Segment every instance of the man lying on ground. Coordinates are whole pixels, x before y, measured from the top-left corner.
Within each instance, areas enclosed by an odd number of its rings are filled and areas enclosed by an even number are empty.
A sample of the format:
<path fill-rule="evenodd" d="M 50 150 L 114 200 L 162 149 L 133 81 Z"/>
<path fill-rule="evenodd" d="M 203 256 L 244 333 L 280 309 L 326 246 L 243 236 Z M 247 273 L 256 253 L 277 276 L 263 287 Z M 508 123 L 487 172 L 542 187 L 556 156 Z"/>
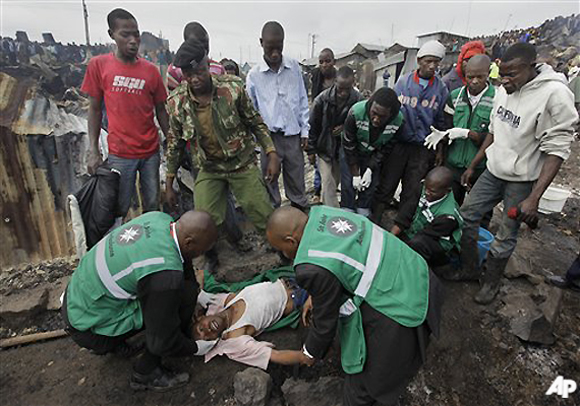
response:
<path fill-rule="evenodd" d="M 231 359 L 248 365 L 266 369 L 271 362 L 288 365 L 303 363 L 308 360 L 302 351 L 277 350 L 273 349 L 273 344 L 253 339 L 258 335 L 303 305 L 308 295 L 305 290 L 298 287 L 293 279 L 287 278 L 282 278 L 272 282 L 263 282 L 248 286 L 236 293 L 224 293 L 212 294 L 202 291 L 198 299 L 198 303 L 207 310 L 206 315 L 199 317 L 193 326 L 192 336 L 197 340 L 217 340 L 215 347 L 208 352 L 205 357 L 205 362 L 209 362 L 214 357 L 218 355 L 225 355 Z"/>

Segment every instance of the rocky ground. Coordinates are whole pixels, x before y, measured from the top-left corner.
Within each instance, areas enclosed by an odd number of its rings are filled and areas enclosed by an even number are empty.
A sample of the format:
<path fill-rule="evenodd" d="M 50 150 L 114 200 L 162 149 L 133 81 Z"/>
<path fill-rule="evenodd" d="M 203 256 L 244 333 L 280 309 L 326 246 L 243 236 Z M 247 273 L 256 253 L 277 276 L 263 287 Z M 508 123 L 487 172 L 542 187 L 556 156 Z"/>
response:
<path fill-rule="evenodd" d="M 575 142 L 573 157 L 565 164 L 556 182 L 575 191 L 562 213 L 542 216 L 540 228 L 532 231 L 523 225 L 514 259 L 509 265 L 499 298 L 489 306 L 479 306 L 471 300 L 477 289 L 477 283 L 445 282 L 446 294 L 440 339 L 433 340 L 428 352 L 428 360 L 400 400 L 400 405 L 498 405 L 580 405 L 580 389 L 565 399 L 544 394 L 558 374 L 580 383 L 580 293 L 558 290 L 543 283 L 544 276 L 563 273 L 579 253 L 580 184 L 580 146 Z M 338 343 L 334 345 L 326 358 L 311 368 L 271 366 L 264 375 L 221 357 L 206 364 L 198 358 L 168 360 L 169 365 L 192 374 L 190 385 L 166 394 L 132 392 L 128 385 L 132 362 L 110 356 L 97 356 L 77 347 L 68 337 L 19 347 L 0 350 L 0 399 L 10 405 L 226 405 L 245 404 L 312 406 L 323 405 L 339 405 L 343 375 L 340 368 Z M 0 273 L 0 338 L 62 328 L 62 322 L 58 314 L 58 297 L 75 265 L 75 260 L 65 259 L 4 270 Z M 242 255 L 231 249 L 226 241 L 219 242 L 221 266 L 220 276 L 240 279 L 277 265 L 279 256 L 269 251 L 257 236 L 250 233 L 249 240 L 255 246 L 254 250 Z M 264 334 L 261 339 L 273 342 L 280 348 L 298 348 L 307 332 L 303 327 Z"/>

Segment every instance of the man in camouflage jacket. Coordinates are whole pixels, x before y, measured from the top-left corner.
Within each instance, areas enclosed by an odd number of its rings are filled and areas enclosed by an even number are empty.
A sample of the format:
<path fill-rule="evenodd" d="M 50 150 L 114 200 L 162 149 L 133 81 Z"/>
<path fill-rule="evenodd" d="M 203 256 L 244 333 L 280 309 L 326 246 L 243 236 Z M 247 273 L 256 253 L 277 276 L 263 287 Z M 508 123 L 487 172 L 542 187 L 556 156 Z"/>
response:
<path fill-rule="evenodd" d="M 202 46 L 198 42 L 187 40 L 176 53 L 174 64 L 182 69 L 185 81 L 171 93 L 167 105 L 170 121 L 170 132 L 167 149 L 167 179 L 166 198 L 171 205 L 176 199 L 171 185 L 185 149 L 189 145 L 195 166 L 199 170 L 194 187 L 194 203 L 197 210 L 207 211 L 219 227 L 224 222 L 226 208 L 226 194 L 229 187 L 248 217 L 259 231 L 265 231 L 267 218 L 273 210 L 257 162 L 254 137 L 266 153 L 268 158 L 267 182 L 276 182 L 280 169 L 280 163 L 268 129 L 246 94 L 242 80 L 232 75 L 210 76 L 208 58 Z"/>

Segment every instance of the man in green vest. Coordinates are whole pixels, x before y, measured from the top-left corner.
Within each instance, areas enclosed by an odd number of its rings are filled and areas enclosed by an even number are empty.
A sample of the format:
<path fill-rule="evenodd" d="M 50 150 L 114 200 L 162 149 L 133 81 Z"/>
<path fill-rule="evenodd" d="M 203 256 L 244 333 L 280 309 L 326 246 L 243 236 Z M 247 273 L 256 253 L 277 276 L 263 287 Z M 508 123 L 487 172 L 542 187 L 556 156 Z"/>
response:
<path fill-rule="evenodd" d="M 341 343 L 341 364 L 347 374 L 344 392 L 344 406 L 384 404 L 393 405 L 424 361 L 426 348 L 431 331 L 438 336 L 440 307 L 439 284 L 422 257 L 397 238 L 382 229 L 363 216 L 334 208 L 320 206 L 311 208 L 309 216 L 291 207 L 276 209 L 268 221 L 267 236 L 270 243 L 287 257 L 294 260 L 297 283 L 312 296 L 312 325 L 302 350 L 312 363 L 324 357 L 335 336 L 338 327 Z"/>
<path fill-rule="evenodd" d="M 409 246 L 423 257 L 431 267 L 444 265 L 449 262 L 450 256 L 459 254 L 461 235 L 461 229 L 463 221 L 459 213 L 459 207 L 450 188 L 453 180 L 453 172 L 448 168 L 439 166 L 431 170 L 426 176 L 420 201 L 410 227 L 404 231 L 402 238 Z"/>
<path fill-rule="evenodd" d="M 455 198 L 460 206 L 463 202 L 467 188 L 474 184 L 485 168 L 485 159 L 478 162 L 473 160 L 488 132 L 495 89 L 488 81 L 488 74 L 490 63 L 490 58 L 484 54 L 471 57 L 465 70 L 467 85 L 457 89 L 450 93 L 444 111 L 451 128 L 448 132 L 449 146 L 445 148 L 439 148 L 438 154 L 445 154 L 446 166 L 452 170 L 454 175 L 452 187 Z"/>
<path fill-rule="evenodd" d="M 169 390 L 186 384 L 190 378 L 187 373 L 176 373 L 168 370 L 160 364 L 163 356 L 182 356 L 201 355 L 209 350 L 208 343 L 195 341 L 190 338 L 190 328 L 198 291 L 191 260 L 212 247 L 217 239 L 217 227 L 206 212 L 188 211 L 175 223 L 167 213 L 149 212 L 138 217 L 109 233 L 82 258 L 66 289 L 62 309 L 62 315 L 68 332 L 77 344 L 99 355 L 111 353 L 123 356 L 133 356 L 138 350 L 127 343 L 127 339 L 145 328 L 146 350 L 135 364 L 130 384 L 136 390 L 149 389 L 160 391 Z"/>
<path fill-rule="evenodd" d="M 403 116 L 399 109 L 401 105 L 395 92 L 389 88 L 383 87 L 376 90 L 369 99 L 358 102 L 352 106 L 344 123 L 344 128 L 342 136 L 342 149 L 340 153 L 341 179 L 341 208 L 349 211 L 358 213 L 368 217 L 375 189 L 378 183 L 380 167 L 391 151 L 395 136 L 401 129 L 403 125 Z"/>

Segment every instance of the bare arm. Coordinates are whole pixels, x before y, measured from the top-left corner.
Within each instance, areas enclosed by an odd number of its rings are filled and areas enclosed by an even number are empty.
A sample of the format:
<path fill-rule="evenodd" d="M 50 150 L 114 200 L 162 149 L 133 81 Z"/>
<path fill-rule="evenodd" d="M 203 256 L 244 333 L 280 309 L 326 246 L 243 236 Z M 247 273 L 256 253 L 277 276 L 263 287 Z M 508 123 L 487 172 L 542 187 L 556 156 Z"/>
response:
<path fill-rule="evenodd" d="M 169 119 L 167 111 L 165 107 L 165 103 L 163 101 L 162 103 L 158 103 L 155 107 L 156 116 L 160 127 L 166 139 L 167 139 L 169 130 Z"/>
<path fill-rule="evenodd" d="M 470 165 L 462 175 L 461 178 L 461 184 L 469 190 L 471 187 L 471 178 L 476 168 L 485 157 L 485 152 L 488 147 L 493 143 L 494 137 L 492 133 L 487 133 L 487 135 L 475 157 L 471 161 Z"/>
<path fill-rule="evenodd" d="M 101 130 L 102 114 L 102 99 L 89 96 L 88 126 L 89 146 L 89 153 L 87 166 L 89 174 L 93 174 L 102 161 L 99 149 L 99 139 Z"/>
<path fill-rule="evenodd" d="M 558 172 L 563 162 L 561 157 L 554 155 L 548 155 L 544 162 L 538 179 L 535 183 L 531 193 L 525 200 L 520 203 L 521 214 L 519 220 L 521 221 L 528 222 L 537 216 L 537 211 L 540 199 Z"/>
<path fill-rule="evenodd" d="M 287 365 L 303 364 L 304 365 L 311 365 L 314 363 L 314 359 L 308 358 L 302 351 L 298 350 L 272 350 L 271 353 L 270 361 L 278 364 Z"/>
<path fill-rule="evenodd" d="M 487 139 L 487 134 L 489 133 L 481 133 L 470 130 L 468 134 L 468 138 L 473 142 L 474 142 L 476 146 L 481 146 L 483 142 Z"/>

